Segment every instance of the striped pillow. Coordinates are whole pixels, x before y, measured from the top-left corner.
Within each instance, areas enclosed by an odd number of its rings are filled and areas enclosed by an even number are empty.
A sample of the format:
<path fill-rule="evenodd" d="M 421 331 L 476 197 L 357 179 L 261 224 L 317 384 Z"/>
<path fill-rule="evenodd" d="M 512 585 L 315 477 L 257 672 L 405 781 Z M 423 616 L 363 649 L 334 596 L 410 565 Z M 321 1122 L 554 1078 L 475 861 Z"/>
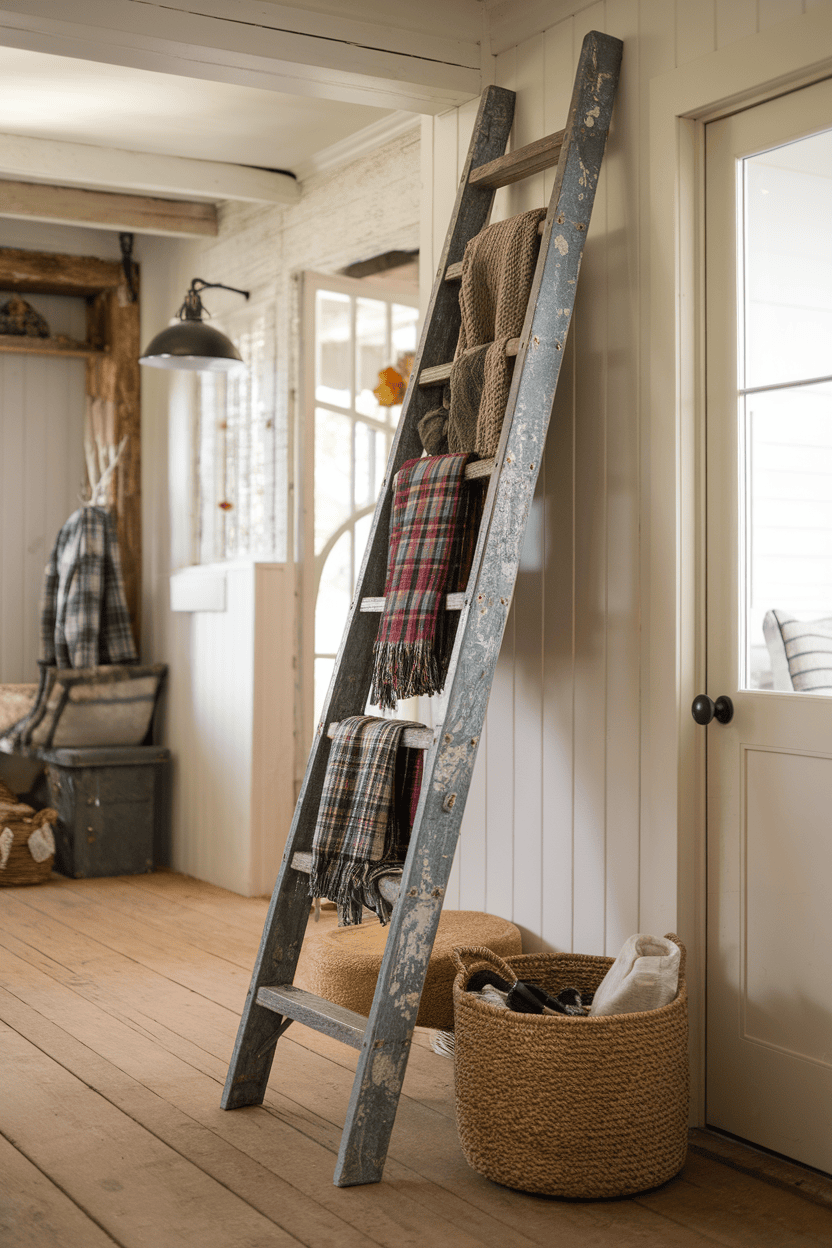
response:
<path fill-rule="evenodd" d="M 771 659 L 775 689 L 814 693 L 832 693 L 832 619 L 801 621 L 780 610 L 770 610 L 764 618 L 763 629 Z"/>

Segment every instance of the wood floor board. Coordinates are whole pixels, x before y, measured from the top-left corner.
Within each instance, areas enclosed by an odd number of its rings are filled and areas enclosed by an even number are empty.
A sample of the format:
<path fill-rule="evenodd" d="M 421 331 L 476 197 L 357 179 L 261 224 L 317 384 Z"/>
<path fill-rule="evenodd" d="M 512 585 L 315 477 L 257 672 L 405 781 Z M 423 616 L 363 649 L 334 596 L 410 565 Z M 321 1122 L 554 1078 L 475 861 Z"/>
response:
<path fill-rule="evenodd" d="M 2 1178 L 0 1204 L 0 1242 L 4 1248 L 111 1248 L 118 1243 L 104 1231 L 11 1143 L 0 1134 L 0 1174 Z"/>
<path fill-rule="evenodd" d="M 312 1248 L 417 1245 L 423 1248 L 516 1248 L 572 1243 L 588 1248 L 801 1248 L 832 1243 L 831 1213 L 780 1189 L 770 1188 L 707 1157 L 691 1157 L 681 1176 L 657 1191 L 623 1201 L 567 1202 L 528 1196 L 490 1183 L 469 1168 L 461 1154 L 453 1117 L 452 1062 L 431 1052 L 423 1034 L 414 1048 L 382 1184 L 344 1190 L 332 1187 L 332 1172 L 355 1062 L 353 1052 L 295 1024 L 280 1042 L 264 1106 L 226 1113 L 217 1104 L 251 970 L 243 958 L 259 941 L 265 906 L 171 874 L 104 881 L 57 881 L 35 888 L 0 889 L 0 1047 L 12 1053 L 16 1069 L 39 1082 L 33 1113 L 25 1116 L 23 1089 L 16 1087 L 12 1116 L 23 1159 L 61 1194 L 52 1207 L 72 1209 L 66 1219 L 89 1216 L 125 1248 L 204 1248 L 303 1243 Z M 144 1207 L 150 1176 L 162 1171 L 160 1206 L 167 1213 L 173 1189 L 185 1207 L 200 1203 L 199 1234 L 180 1217 L 162 1239 Z M 110 1162 L 129 1176 L 120 1193 L 101 1187 Z M 88 1123 L 97 1124 L 113 1148 L 87 1141 Z"/>
<path fill-rule="evenodd" d="M 124 1248 L 146 1248 L 151 1244 L 175 1244 L 180 1248 L 293 1248 L 298 1242 L 165 1145 L 5 1024 L 0 1023 L 0 1049 L 5 1074 L 3 1102 L 4 1129 L 25 1155 L 95 1219 Z"/>
<path fill-rule="evenodd" d="M 407 1192 L 370 1186 L 348 1199 L 330 1185 L 335 1155 L 286 1127 L 279 1117 L 258 1111 L 226 1113 L 218 1108 L 219 1085 L 156 1050 L 150 1042 L 114 1024 L 112 1019 L 72 1001 L 70 989 L 42 1001 L 43 992 L 23 985 L 19 987 L 40 1009 L 25 1004 L 6 989 L 0 990 L 0 1012 L 19 1033 L 165 1143 L 305 1242 L 313 1246 L 381 1244 L 386 1245 L 421 1244 L 424 1224 L 424 1201 Z M 499 1243 L 495 1233 L 484 1241 L 470 1233 L 471 1211 L 463 1210 L 469 1226 L 442 1223 L 433 1200 L 432 1241 L 440 1248 L 475 1248 L 484 1243 Z M 326 1214 L 286 1180 L 287 1173 L 323 1197 L 329 1206 L 340 1205 L 355 1223 L 354 1227 Z M 430 1199 L 430 1185 L 411 1175 L 410 1189 L 419 1189 Z M 2 975 L 14 985 L 21 968 L 13 966 Z M 44 1019 L 41 1009 L 52 1010 L 61 1024 Z M 296 1207 L 287 1228 L 287 1209 Z M 517 1245 L 533 1243 L 521 1236 Z M 252 1150 L 256 1150 L 261 1162 L 254 1162 Z M 153 1091 L 146 1085 L 153 1078 Z"/>
<path fill-rule="evenodd" d="M 122 897 L 116 888 L 106 890 L 98 886 L 112 881 L 68 881 L 59 886 L 57 899 L 38 892 L 31 902 L 39 917 L 21 920 L 45 950 L 47 946 L 41 926 L 44 917 L 73 926 L 73 914 L 83 913 L 83 931 L 88 939 L 103 940 L 110 951 L 138 960 L 149 969 L 211 1000 L 223 997 L 222 1003 L 239 1018 L 256 951 L 256 941 L 246 962 L 239 954 L 221 961 L 233 960 L 237 969 L 231 973 L 240 992 L 239 998 L 230 1000 L 222 985 L 225 974 L 221 966 L 218 973 L 214 953 L 207 952 L 203 963 L 200 946 L 186 939 L 178 940 L 175 919 L 159 919 L 145 938 L 150 925 L 135 915 L 125 914 L 121 905 Z M 405 1094 L 431 1101 L 441 1113 L 453 1118 L 452 1101 L 444 1094 L 452 1085 L 452 1062 L 440 1067 L 444 1087 L 437 1097 L 437 1073 L 433 1053 L 417 1045 L 408 1068 L 409 1080 Z M 292 1033 L 292 1041 L 324 1053 L 353 1074 L 356 1060 L 354 1053 L 329 1037 L 315 1037 L 303 1027 L 296 1027 Z M 297 982 L 304 985 L 304 957 L 302 953 Z M 172 942 L 181 945 L 179 957 L 173 958 L 170 953 Z M 314 928 L 308 933 L 307 944 L 314 943 L 319 934 Z M 72 927 L 77 942 L 79 931 Z M 245 988 L 240 983 L 240 975 L 244 978 Z M 88 898 L 92 885 L 93 900 Z M 110 902 L 115 913 L 110 915 Z"/>

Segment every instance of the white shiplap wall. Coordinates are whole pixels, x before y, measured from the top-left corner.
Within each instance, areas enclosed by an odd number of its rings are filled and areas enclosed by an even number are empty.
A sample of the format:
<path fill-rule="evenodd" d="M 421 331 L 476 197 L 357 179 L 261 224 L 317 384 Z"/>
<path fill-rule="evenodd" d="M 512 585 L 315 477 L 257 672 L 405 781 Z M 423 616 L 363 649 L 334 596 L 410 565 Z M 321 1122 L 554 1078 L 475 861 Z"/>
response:
<path fill-rule="evenodd" d="M 45 565 L 60 527 L 81 502 L 79 496 L 86 480 L 83 451 L 83 430 L 85 406 L 85 365 L 83 360 L 19 354 L 1 354 L 0 363 L 0 557 L 0 683 L 36 682 L 39 635 L 39 605 Z M 84 299 L 34 294 L 25 299 L 45 317 L 53 334 L 64 334 L 82 341 L 87 336 Z M 0 291 L 0 306 L 11 296 Z"/>
<path fill-rule="evenodd" d="M 582 270 L 581 282 L 540 479 L 468 804 L 447 904 L 495 912 L 521 925 L 526 946 L 615 954 L 629 933 L 661 926 L 677 912 L 676 879 L 669 877 L 659 902 L 642 833 L 643 706 L 649 697 L 647 610 L 650 593 L 673 592 L 647 558 L 651 538 L 648 484 L 652 434 L 643 417 L 652 361 L 648 325 L 650 203 L 648 115 L 651 79 L 782 22 L 801 19 L 806 0 L 600 0 L 545 28 L 555 5 L 511 6 L 510 28 L 500 5 L 489 5 L 499 49 L 492 80 L 518 92 L 512 147 L 563 127 L 583 34 L 595 28 L 625 41 L 622 78 Z M 422 285 L 427 288 L 438 261 L 475 112 L 473 104 L 423 121 Z M 498 193 L 495 218 L 546 203 L 552 184 L 551 171 Z M 527 38 L 507 47 L 508 28 Z"/>
<path fill-rule="evenodd" d="M 239 575 L 229 586 L 239 630 L 235 633 L 231 616 L 225 621 L 169 611 L 169 574 L 188 565 L 193 553 L 193 388 L 163 375 L 144 378 L 144 482 L 167 483 L 167 505 L 162 513 L 146 489 L 145 538 L 150 592 L 145 627 L 147 657 L 170 663 L 163 741 L 174 753 L 172 842 L 168 861 L 175 869 L 245 893 L 270 891 L 275 876 L 275 845 L 282 846 L 309 745 L 296 734 L 296 707 L 281 685 L 281 722 L 263 734 L 245 691 L 250 687 L 252 661 L 263 662 L 271 644 L 287 654 L 297 633 L 296 601 L 291 584 L 266 606 L 238 601 L 252 589 Z M 413 129 L 347 166 L 315 175 L 302 183 L 302 198 L 291 208 L 229 204 L 222 208 L 218 238 L 179 249 L 167 271 L 168 308 L 156 312 L 160 324 L 174 312 L 193 275 L 250 290 L 252 306 L 273 308 L 276 329 L 277 541 L 275 556 L 290 568 L 294 550 L 296 465 L 303 431 L 295 426 L 300 345 L 298 275 L 308 268 L 325 274 L 384 251 L 419 246 L 419 126 Z M 209 290 L 204 299 L 220 326 L 231 328 L 246 312 L 239 296 Z M 263 777 L 280 771 L 280 792 L 269 798 L 257 789 Z M 294 784 L 284 768 L 287 752 L 295 768 Z M 229 743 L 229 758 L 224 761 L 222 742 Z"/>

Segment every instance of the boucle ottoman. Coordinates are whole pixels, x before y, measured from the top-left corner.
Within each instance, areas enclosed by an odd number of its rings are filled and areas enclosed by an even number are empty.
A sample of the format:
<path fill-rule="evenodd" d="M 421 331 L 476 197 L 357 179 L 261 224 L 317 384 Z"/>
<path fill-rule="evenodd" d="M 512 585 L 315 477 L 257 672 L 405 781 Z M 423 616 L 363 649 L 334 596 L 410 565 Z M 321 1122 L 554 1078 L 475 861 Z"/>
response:
<path fill-rule="evenodd" d="M 369 1015 L 389 929 L 374 920 L 365 924 L 336 928 L 312 940 L 308 946 L 308 982 L 311 990 L 326 999 L 364 1015 Z M 454 946 L 483 945 L 505 958 L 522 952 L 520 930 L 507 920 L 483 912 L 450 910 L 442 912 L 420 1003 L 417 1025 L 442 1030 L 452 1030 L 454 1025 L 453 986 L 456 970 L 452 957 Z"/>

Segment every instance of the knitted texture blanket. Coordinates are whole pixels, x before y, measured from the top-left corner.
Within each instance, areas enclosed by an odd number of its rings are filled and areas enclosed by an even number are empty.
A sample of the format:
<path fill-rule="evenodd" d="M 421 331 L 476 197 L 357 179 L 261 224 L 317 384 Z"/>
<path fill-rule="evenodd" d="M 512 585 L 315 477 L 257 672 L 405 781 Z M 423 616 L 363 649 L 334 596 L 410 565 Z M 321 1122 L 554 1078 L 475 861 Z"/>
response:
<path fill-rule="evenodd" d="M 474 527 L 468 522 L 463 476 L 467 453 L 406 461 L 397 475 L 392 508 L 384 607 L 375 644 L 371 702 L 382 708 L 394 708 L 398 699 L 437 693 L 443 688 L 455 626 L 444 606 L 444 596 L 459 575 L 465 546 Z"/>
<path fill-rule="evenodd" d="M 521 335 L 539 249 L 538 225 L 547 213 L 542 207 L 487 227 L 469 241 L 464 252 L 460 292 L 461 327 L 451 373 L 449 407 L 445 415 L 440 408 L 426 414 L 418 427 L 428 454 L 472 451 L 484 459 L 495 455 L 507 403 L 512 366 L 505 354 L 507 342 Z"/>
<path fill-rule="evenodd" d="M 337 727 L 330 752 L 314 835 L 310 890 L 312 897 L 323 897 L 336 902 L 340 925 L 360 924 L 363 906 L 374 911 L 382 924 L 388 923 L 392 907 L 379 891 L 379 878 L 401 867 L 405 858 L 422 775 L 422 751 L 399 748 L 404 728 L 424 726 L 401 720 L 388 720 L 367 716 L 353 716 L 342 721 Z"/>

